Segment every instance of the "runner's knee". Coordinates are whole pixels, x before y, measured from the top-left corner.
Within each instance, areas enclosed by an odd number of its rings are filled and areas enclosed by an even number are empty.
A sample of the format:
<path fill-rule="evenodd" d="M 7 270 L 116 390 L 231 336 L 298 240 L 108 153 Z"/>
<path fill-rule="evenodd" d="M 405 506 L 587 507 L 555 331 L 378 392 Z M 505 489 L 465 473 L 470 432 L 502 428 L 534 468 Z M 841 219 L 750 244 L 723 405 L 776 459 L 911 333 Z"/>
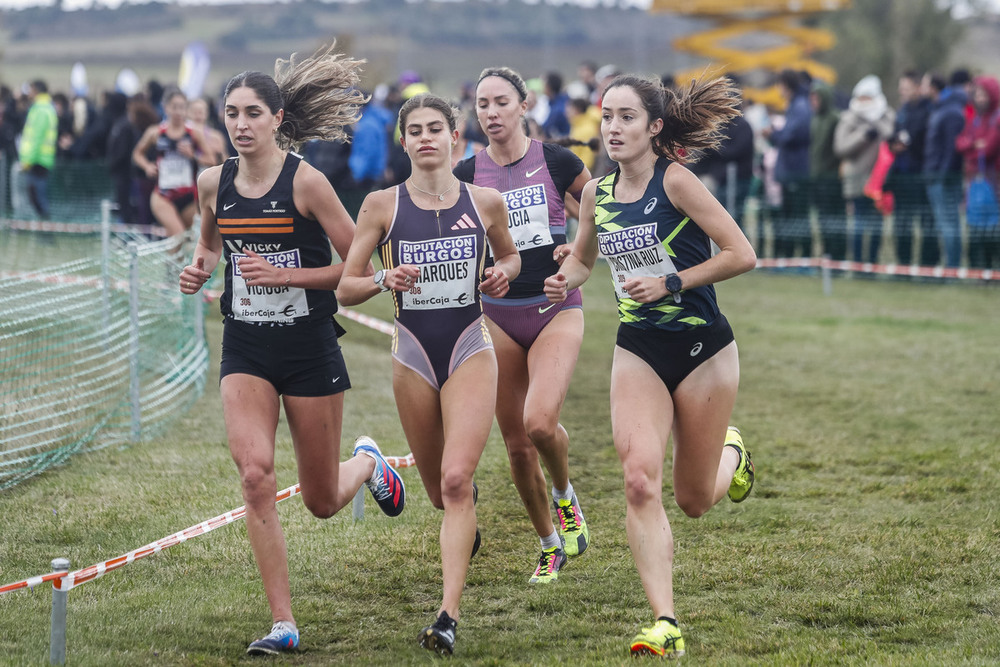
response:
<path fill-rule="evenodd" d="M 442 507 L 449 504 L 458 504 L 464 502 L 467 497 L 471 503 L 472 491 L 471 478 L 462 471 L 444 471 L 442 475 L 441 484 Z"/>
<path fill-rule="evenodd" d="M 325 493 L 321 495 L 310 495 L 308 498 L 303 492 L 303 503 L 310 512 L 316 517 L 322 519 L 326 519 L 332 517 L 337 512 L 336 499 L 331 495 Z"/>
<path fill-rule="evenodd" d="M 522 436 L 519 438 L 512 438 L 506 442 L 511 471 L 520 471 L 537 467 L 538 453 L 531 441 Z"/>
<path fill-rule="evenodd" d="M 711 489 L 686 489 L 675 486 L 674 493 L 675 501 L 678 506 L 688 517 L 697 518 L 705 514 L 714 505 Z"/>
<path fill-rule="evenodd" d="M 653 502 L 662 504 L 662 485 L 660 476 L 643 465 L 633 465 L 625 464 L 624 469 L 624 477 L 626 501 L 629 506 L 640 507 Z"/>
<path fill-rule="evenodd" d="M 242 494 L 247 505 L 256 508 L 262 507 L 270 503 L 274 503 L 274 491 L 276 483 L 273 467 L 269 468 L 253 464 L 246 464 L 241 467 L 240 471 Z"/>
<path fill-rule="evenodd" d="M 545 445 L 551 442 L 556 436 L 556 432 L 559 426 L 558 417 L 558 413 L 546 411 L 530 411 L 526 410 L 524 424 L 526 432 L 533 443 Z"/>

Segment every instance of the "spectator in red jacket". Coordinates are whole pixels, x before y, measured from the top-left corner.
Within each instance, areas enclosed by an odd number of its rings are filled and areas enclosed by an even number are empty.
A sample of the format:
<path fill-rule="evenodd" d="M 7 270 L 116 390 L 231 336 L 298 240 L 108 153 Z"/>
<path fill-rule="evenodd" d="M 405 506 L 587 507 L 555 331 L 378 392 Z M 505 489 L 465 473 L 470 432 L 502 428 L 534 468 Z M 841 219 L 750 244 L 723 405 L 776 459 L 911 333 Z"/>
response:
<path fill-rule="evenodd" d="M 963 156 L 963 171 L 967 180 L 975 176 L 980 170 L 980 156 L 982 156 L 989 180 L 996 182 L 996 162 L 1000 154 L 1000 133 L 997 122 L 1000 103 L 1000 82 L 990 76 L 979 76 L 974 79 L 971 100 L 974 111 L 973 116 L 956 139 L 956 150 Z"/>
<path fill-rule="evenodd" d="M 968 218 L 969 265 L 973 268 L 992 268 L 995 261 L 1000 260 L 1000 228 L 995 220 L 990 220 L 988 215 L 973 215 L 974 197 L 968 196 L 970 183 L 981 176 L 991 186 L 996 198 L 998 183 L 998 160 L 1000 156 L 1000 124 L 998 124 L 1000 100 L 1000 82 L 989 76 L 978 76 L 973 81 L 971 99 L 975 114 L 955 140 L 956 151 L 962 156 L 964 179 L 967 196 Z"/>

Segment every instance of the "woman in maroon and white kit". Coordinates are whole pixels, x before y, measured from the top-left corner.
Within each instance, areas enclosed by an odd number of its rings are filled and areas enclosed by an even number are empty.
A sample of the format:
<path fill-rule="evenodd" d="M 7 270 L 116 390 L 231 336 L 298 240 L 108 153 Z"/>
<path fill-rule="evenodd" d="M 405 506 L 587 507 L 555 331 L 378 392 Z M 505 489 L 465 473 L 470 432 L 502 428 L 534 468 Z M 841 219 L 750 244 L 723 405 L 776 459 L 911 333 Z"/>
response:
<path fill-rule="evenodd" d="M 183 92 L 178 89 L 171 89 L 164 96 L 165 121 L 147 128 L 133 150 L 133 162 L 144 171 L 149 178 L 156 180 L 157 185 L 150 199 L 150 207 L 153 214 L 170 236 L 180 235 L 191 228 L 198 207 L 196 181 L 199 166 L 211 166 L 217 164 L 211 157 L 202 135 L 195 131 L 186 121 L 187 99 Z M 155 161 L 148 160 L 147 152 L 154 147 L 156 156 Z"/>
<path fill-rule="evenodd" d="M 481 73 L 476 92 L 477 117 L 489 140 L 489 147 L 456 166 L 455 174 L 464 181 L 500 190 L 508 207 L 508 225 L 522 259 L 522 270 L 503 300 L 484 295 L 484 309 L 496 349 L 501 391 L 498 396 L 496 415 L 508 452 L 512 477 L 541 543 L 541 554 L 530 583 L 554 583 L 567 557 L 582 554 L 589 544 L 589 529 L 569 477 L 569 437 L 559 418 L 580 349 L 584 327 L 581 293 L 573 289 L 563 303 L 551 304 L 544 293 L 544 280 L 557 271 L 563 256 L 567 255 L 565 198 L 567 193 L 578 201 L 590 174 L 579 158 L 565 147 L 529 139 L 524 132 L 527 92 L 523 79 L 510 68 L 488 68 Z M 558 530 L 552 519 L 541 459 L 551 478 L 554 509 L 558 517 Z"/>

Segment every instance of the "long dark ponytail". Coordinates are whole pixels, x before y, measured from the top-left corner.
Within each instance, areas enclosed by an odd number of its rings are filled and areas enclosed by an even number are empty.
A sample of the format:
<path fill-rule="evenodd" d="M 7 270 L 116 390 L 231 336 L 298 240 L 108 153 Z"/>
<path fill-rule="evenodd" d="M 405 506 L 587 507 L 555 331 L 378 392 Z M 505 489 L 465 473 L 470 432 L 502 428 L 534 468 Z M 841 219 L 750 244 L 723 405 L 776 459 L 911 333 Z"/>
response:
<path fill-rule="evenodd" d="M 663 87 L 659 80 L 628 74 L 617 76 L 606 89 L 604 94 L 616 87 L 629 87 L 637 94 L 652 123 L 657 118 L 663 119 L 663 128 L 652 140 L 654 153 L 681 163 L 694 161 L 704 151 L 717 148 L 723 137 L 720 131 L 729 121 L 741 114 L 741 98 L 737 86 L 728 78 L 704 79 L 692 80 L 688 86 L 677 91 Z"/>

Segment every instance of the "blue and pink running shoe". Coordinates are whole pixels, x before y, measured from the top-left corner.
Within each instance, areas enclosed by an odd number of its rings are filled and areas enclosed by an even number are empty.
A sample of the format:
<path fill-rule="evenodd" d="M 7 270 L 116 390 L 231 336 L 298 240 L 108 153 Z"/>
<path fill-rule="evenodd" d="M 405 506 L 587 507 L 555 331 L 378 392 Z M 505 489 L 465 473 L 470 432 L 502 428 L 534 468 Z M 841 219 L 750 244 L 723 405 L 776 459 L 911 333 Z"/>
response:
<path fill-rule="evenodd" d="M 353 451 L 353 455 L 364 454 L 372 458 L 375 462 L 374 471 L 366 484 L 383 513 L 392 517 L 397 516 L 403 511 L 405 502 L 405 490 L 403 482 L 398 473 L 391 467 L 383 456 L 374 440 L 365 435 L 357 437 Z"/>

